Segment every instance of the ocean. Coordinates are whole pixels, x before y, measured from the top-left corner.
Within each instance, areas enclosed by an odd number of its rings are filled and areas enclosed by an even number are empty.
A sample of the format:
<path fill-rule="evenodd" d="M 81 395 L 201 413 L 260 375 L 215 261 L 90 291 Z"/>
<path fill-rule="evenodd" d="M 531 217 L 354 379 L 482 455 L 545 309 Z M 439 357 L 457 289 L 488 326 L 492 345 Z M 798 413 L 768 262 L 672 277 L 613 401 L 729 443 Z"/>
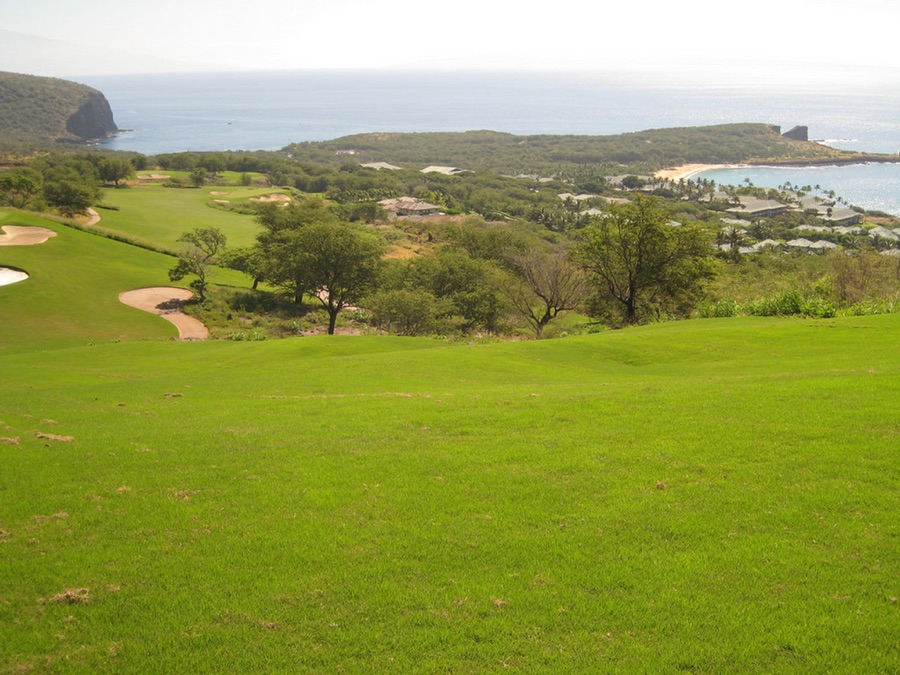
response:
<path fill-rule="evenodd" d="M 741 122 L 761 122 L 779 125 L 784 131 L 796 125 L 808 125 L 811 138 L 841 149 L 886 153 L 900 153 L 900 81 L 881 86 L 811 82 L 805 85 L 716 81 L 700 82 L 693 78 L 663 80 L 601 73 L 549 73 L 286 71 L 282 72 L 103 76 L 75 78 L 102 91 L 110 102 L 118 127 L 128 130 L 102 143 L 106 147 L 151 155 L 169 152 L 231 150 L 277 150 L 293 142 L 326 140 L 357 133 L 490 130 L 520 134 L 615 134 L 649 129 Z M 806 169 L 731 169 L 703 175 L 719 182 L 741 182 L 746 176 L 759 186 L 776 187 L 787 181 L 799 185 L 818 184 L 857 205 L 900 215 L 900 164 Z"/>

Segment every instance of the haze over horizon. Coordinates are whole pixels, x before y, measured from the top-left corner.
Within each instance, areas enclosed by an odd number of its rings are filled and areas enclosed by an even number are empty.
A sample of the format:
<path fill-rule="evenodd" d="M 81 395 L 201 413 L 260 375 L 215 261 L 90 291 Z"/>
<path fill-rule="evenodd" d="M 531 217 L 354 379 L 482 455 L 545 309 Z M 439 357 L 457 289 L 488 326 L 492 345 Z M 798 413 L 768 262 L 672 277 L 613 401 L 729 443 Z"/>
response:
<path fill-rule="evenodd" d="M 638 11 L 623 3 L 613 6 L 579 0 L 557 3 L 552 11 L 517 8 L 488 0 L 458 0 L 451 6 L 396 0 L 373 3 L 360 0 L 271 0 L 258 9 L 232 0 L 158 0 L 153 3 L 116 3 L 105 0 L 33 0 L 28 3 L 0 0 L 0 70 L 61 77 L 114 74 L 325 69 L 490 70 L 629 72 L 686 77 L 730 74 L 765 81 L 836 80 L 896 85 L 900 68 L 894 33 L 900 22 L 900 6 L 890 0 L 857 0 L 853 4 L 832 0 L 760 0 L 746 10 L 710 0 L 698 0 L 688 7 L 680 3 L 646 0 Z"/>

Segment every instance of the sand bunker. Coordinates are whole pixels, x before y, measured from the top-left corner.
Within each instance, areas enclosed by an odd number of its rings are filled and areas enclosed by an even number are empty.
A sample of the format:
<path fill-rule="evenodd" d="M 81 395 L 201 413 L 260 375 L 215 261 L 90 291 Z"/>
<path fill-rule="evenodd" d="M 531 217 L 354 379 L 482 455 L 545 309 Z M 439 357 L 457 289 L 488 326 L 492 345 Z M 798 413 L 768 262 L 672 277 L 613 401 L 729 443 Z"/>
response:
<path fill-rule="evenodd" d="M 149 287 L 124 292 L 119 295 L 119 299 L 122 303 L 138 309 L 156 314 L 160 316 L 176 326 L 181 340 L 203 340 L 208 338 L 208 331 L 203 323 L 183 313 L 182 309 L 183 303 L 193 297 L 193 292 L 187 289 L 175 287 Z"/>
<path fill-rule="evenodd" d="M 252 197 L 251 196 L 250 201 L 257 202 L 289 202 L 293 199 L 288 195 L 282 194 L 271 194 L 266 196 Z"/>
<path fill-rule="evenodd" d="M 23 281 L 28 278 L 28 274 L 21 270 L 5 267 L 0 267 L 0 286 L 3 286 Z"/>
<path fill-rule="evenodd" d="M 56 232 L 47 228 L 32 226 L 21 226 L 7 225 L 0 228 L 4 234 L 0 234 L 0 246 L 14 246 L 35 245 L 43 243 L 52 237 L 58 236 Z M 23 281 L 28 278 L 28 274 L 22 270 L 18 269 L 0 266 L 0 287 Z"/>
<path fill-rule="evenodd" d="M 40 244 L 57 235 L 54 231 L 46 228 L 34 226 L 24 226 L 6 225 L 1 228 L 5 234 L 0 235 L 0 246 L 10 246 L 33 245 Z"/>

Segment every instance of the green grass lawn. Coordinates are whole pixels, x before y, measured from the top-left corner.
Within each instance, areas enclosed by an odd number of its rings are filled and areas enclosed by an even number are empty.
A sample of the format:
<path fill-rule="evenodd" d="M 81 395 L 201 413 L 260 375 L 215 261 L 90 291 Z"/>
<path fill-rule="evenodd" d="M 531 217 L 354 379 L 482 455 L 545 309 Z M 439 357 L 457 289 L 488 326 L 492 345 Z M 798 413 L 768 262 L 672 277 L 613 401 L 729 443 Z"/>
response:
<path fill-rule="evenodd" d="M 104 205 L 111 208 L 97 209 L 101 219 L 99 226 L 142 242 L 148 242 L 173 250 L 179 249 L 178 238 L 185 232 L 198 228 L 217 227 L 226 235 L 229 246 L 245 246 L 253 243 L 259 227 L 252 215 L 215 208 L 215 200 L 225 200 L 233 206 L 249 203 L 250 198 L 284 192 L 271 188 L 208 185 L 201 188 L 170 188 L 157 183 L 150 184 L 116 189 L 104 190 Z"/>
<path fill-rule="evenodd" d="M 23 269 L 31 276 L 25 281 L 0 288 L 0 353 L 7 350 L 42 349 L 101 341 L 139 339 L 163 339 L 177 336 L 177 330 L 169 323 L 148 313 L 125 306 L 118 301 L 118 293 L 140 287 L 171 284 L 167 272 L 175 263 L 175 258 L 83 232 L 37 216 L 13 211 L 0 211 L 0 225 L 44 226 L 57 232 L 57 236 L 35 246 L 0 246 L 0 264 Z M 231 270 L 215 270 L 213 282 L 247 287 L 250 282 L 245 275 Z"/>
<path fill-rule="evenodd" d="M 550 341 L 476 345 L 393 337 L 315 337 L 257 343 L 133 341 L 0 353 L 0 671 L 75 672 L 653 672 L 896 672 L 900 669 L 898 456 L 900 382 L 899 315 L 818 320 L 728 319 L 673 323 Z"/>
<path fill-rule="evenodd" d="M 900 672 L 898 452 L 900 445 L 900 315 L 813 320 L 742 318 L 671 323 L 540 342 L 469 344 L 386 336 L 297 338 L 279 341 L 178 343 L 168 322 L 117 302 L 121 290 L 166 283 L 174 259 L 29 215 L 6 210 L 0 224 L 49 226 L 59 235 L 35 247 L 0 247 L 0 263 L 28 270 L 30 279 L 0 289 L 0 672 L 501 672 Z M 202 192 L 151 187 L 109 192 L 108 203 L 120 195 L 118 231 L 164 244 L 214 218 L 235 216 L 207 207 Z M 213 281 L 246 288 L 249 279 L 224 269 Z M 253 223 L 242 215 L 235 232 Z"/>

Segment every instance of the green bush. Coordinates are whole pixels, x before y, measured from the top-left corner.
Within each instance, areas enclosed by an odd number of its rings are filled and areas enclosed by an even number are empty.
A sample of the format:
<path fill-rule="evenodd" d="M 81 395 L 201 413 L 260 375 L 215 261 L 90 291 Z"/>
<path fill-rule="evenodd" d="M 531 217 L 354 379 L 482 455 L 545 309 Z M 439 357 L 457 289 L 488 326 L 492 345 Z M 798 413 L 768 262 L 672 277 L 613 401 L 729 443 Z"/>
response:
<path fill-rule="evenodd" d="M 698 318 L 721 318 L 737 316 L 740 312 L 740 307 L 734 300 L 722 300 L 714 302 L 701 304 L 698 309 Z"/>
<path fill-rule="evenodd" d="M 746 305 L 745 312 L 750 315 L 759 316 L 805 316 L 819 318 L 830 318 L 836 316 L 837 312 L 835 307 L 830 301 L 815 295 L 806 296 L 795 290 L 788 290 L 771 297 Z"/>
<path fill-rule="evenodd" d="M 881 299 L 855 303 L 847 308 L 846 314 L 853 316 L 875 315 L 882 314 L 890 314 L 900 311 L 900 299 Z"/>

